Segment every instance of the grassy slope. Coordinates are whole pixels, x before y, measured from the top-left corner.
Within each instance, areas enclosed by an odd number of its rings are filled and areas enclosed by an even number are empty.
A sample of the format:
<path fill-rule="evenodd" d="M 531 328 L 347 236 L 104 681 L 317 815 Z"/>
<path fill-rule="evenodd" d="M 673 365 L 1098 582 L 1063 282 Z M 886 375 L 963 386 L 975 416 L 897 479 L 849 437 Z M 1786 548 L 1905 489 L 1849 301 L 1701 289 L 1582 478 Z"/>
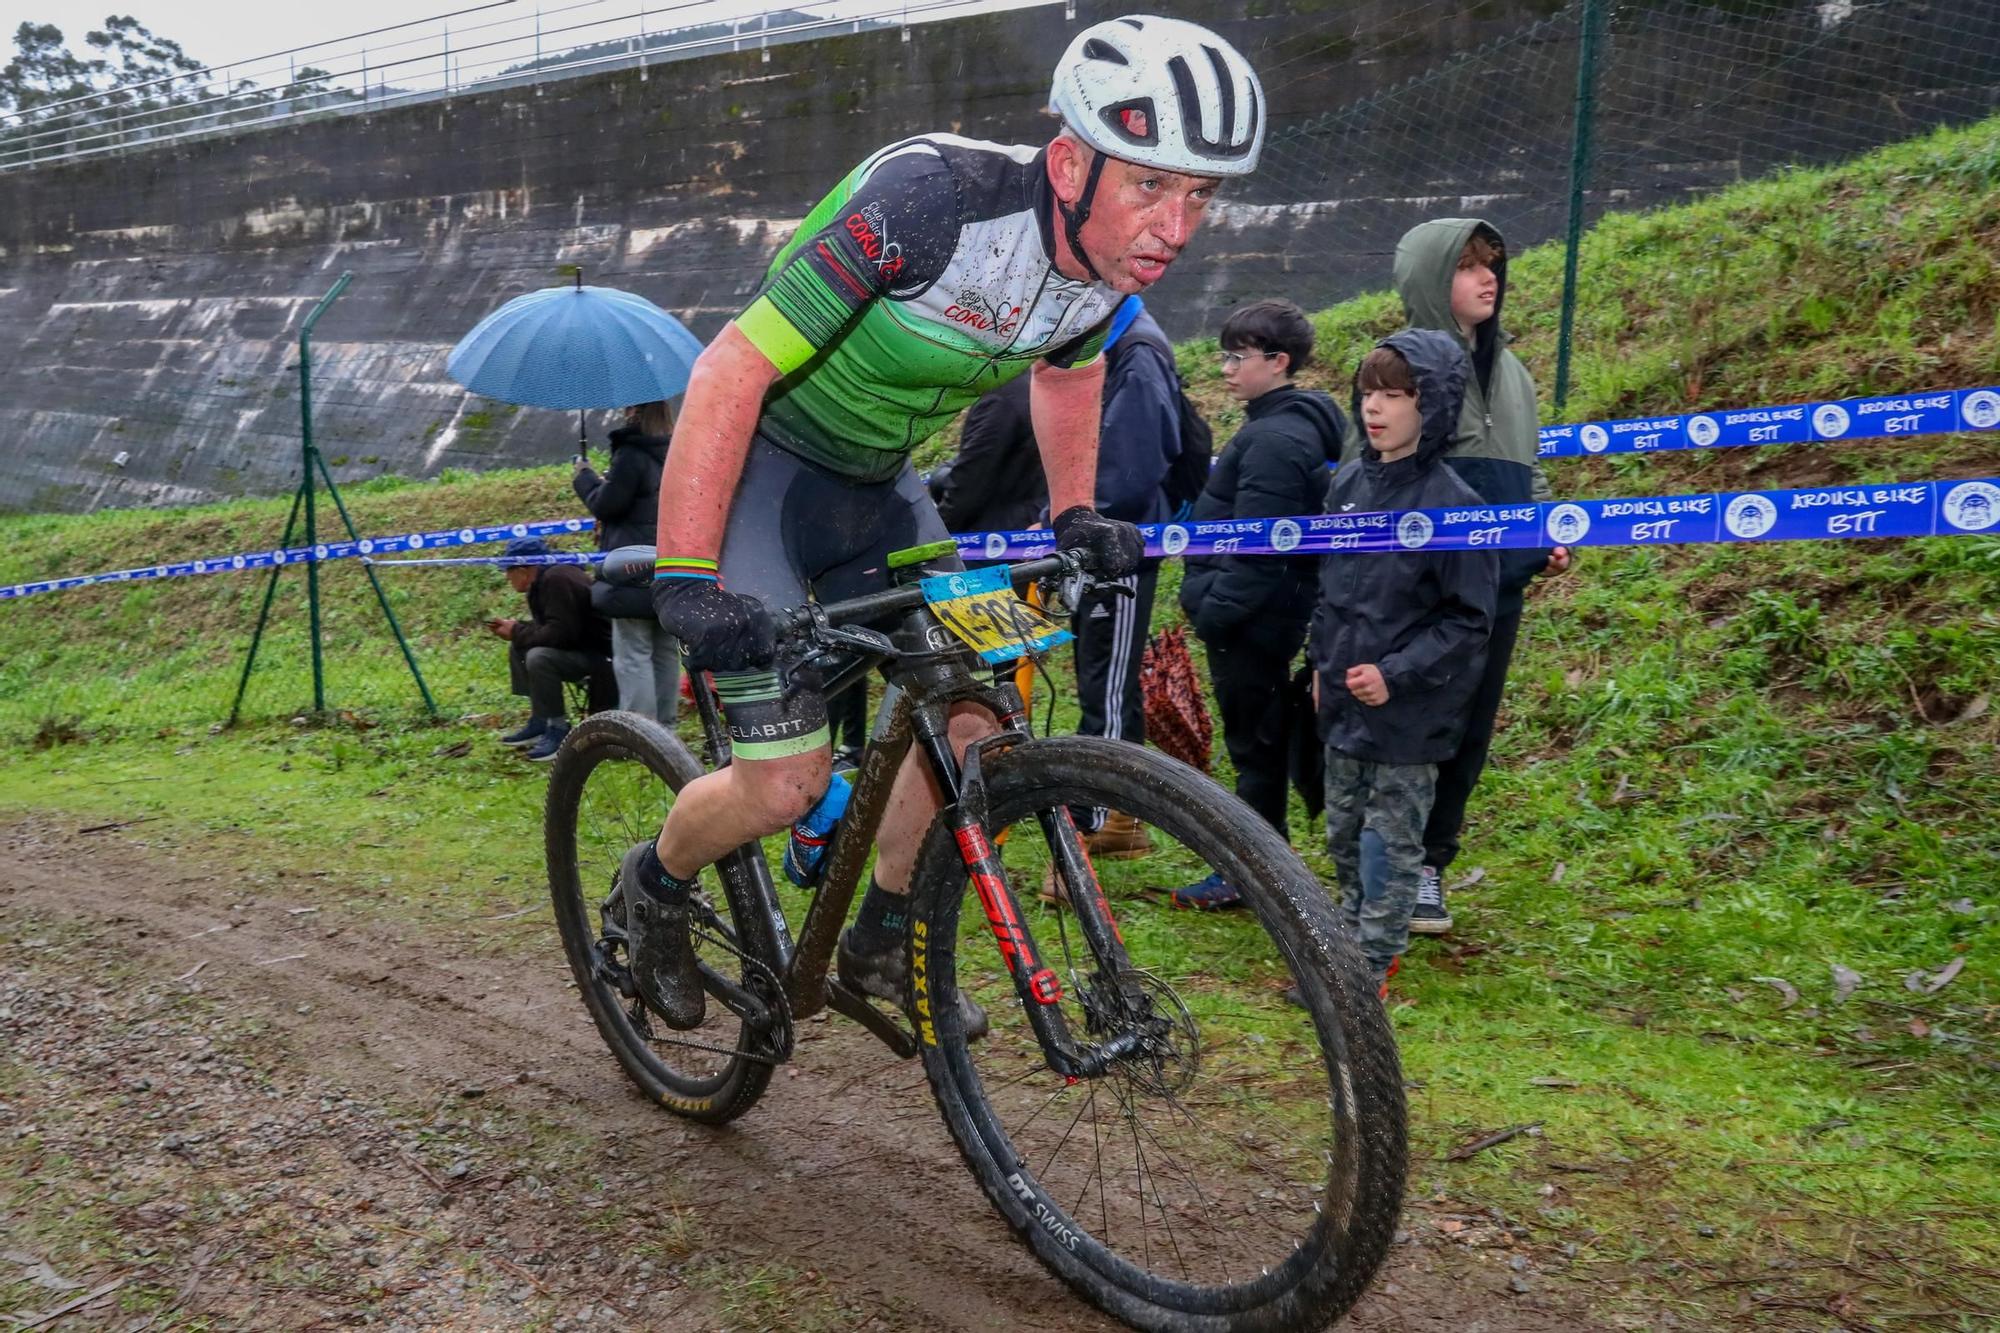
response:
<path fill-rule="evenodd" d="M 1531 606 L 1498 751 L 1459 872 L 1486 872 L 1454 901 L 1457 935 L 1416 949 L 1398 1011 L 1422 1155 L 1412 1194 L 1447 1211 L 1497 1207 L 1545 1241 L 1569 1244 L 1607 1309 L 1672 1300 L 1698 1325 L 1734 1316 L 1761 1327 L 1908 1320 L 1946 1327 L 2000 1302 L 2000 1248 L 1992 1234 L 2000 941 L 2000 771 L 1991 698 L 2000 675 L 2000 542 L 1943 540 L 1589 552 L 1576 577 L 1541 589 Z M 477 721 L 410 728 L 413 691 L 355 567 L 328 569 L 331 704 L 392 725 L 303 730 L 281 720 L 310 699 L 297 574 L 287 574 L 245 730 L 209 736 L 226 707 L 263 585 L 229 576 L 150 587 L 94 589 L 0 608 L 0 803 L 117 817 L 164 814 L 166 835 L 249 867 L 330 867 L 395 910 L 461 916 L 533 900 L 538 784 L 478 740 Z M 1587 240 L 1574 418 L 2000 380 L 2000 121 L 1902 146 L 1847 168 L 1752 184 L 1688 209 L 1607 220 Z M 1973 437 L 1566 462 L 1552 476 L 1559 494 L 1598 495 L 2000 474 L 2000 438 Z M 0 521 L 0 581 L 274 543 L 284 508 L 261 500 L 179 512 Z M 447 718 L 502 708 L 498 649 L 475 626 L 513 601 L 490 571 L 386 575 Z M 356 489 L 350 503 L 364 533 L 574 512 L 563 475 L 548 470 Z M 1508 312 L 1532 371 L 1549 384 L 1560 256 L 1544 248 L 1515 259 Z M 1391 299 L 1371 296 L 1319 317 L 1326 367 L 1345 367 L 1396 318 Z M 1460 1164 L 1435 1159 L 1474 1132 L 1535 1120 L 1544 1129 Z M 1183 356 L 1222 433 L 1234 425 L 1202 346 Z M 1963 955 L 1966 970 L 1933 996 L 1901 984 Z M 1831 988 L 1836 963 L 1866 978 L 1844 1005 Z M 474 738 L 468 757 L 431 753 Z"/>

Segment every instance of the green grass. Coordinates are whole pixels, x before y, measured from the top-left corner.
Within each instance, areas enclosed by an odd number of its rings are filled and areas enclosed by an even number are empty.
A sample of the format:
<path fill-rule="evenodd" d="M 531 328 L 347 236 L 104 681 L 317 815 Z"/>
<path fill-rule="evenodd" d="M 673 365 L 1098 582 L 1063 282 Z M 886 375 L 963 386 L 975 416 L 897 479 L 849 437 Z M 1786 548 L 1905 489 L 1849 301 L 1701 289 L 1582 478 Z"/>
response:
<path fill-rule="evenodd" d="M 2000 1301 L 1993 1144 L 2000 1138 L 2000 888 L 2000 541 L 1957 539 L 1586 551 L 1579 570 L 1531 599 L 1496 753 L 1455 876 L 1485 872 L 1454 899 L 1455 935 L 1415 946 L 1393 1012 L 1412 1089 L 1416 1212 L 1498 1210 L 1541 1246 L 1572 1246 L 1580 1287 L 1609 1316 L 1673 1309 L 1691 1326 L 1970 1328 Z M 222 859 L 272 894 L 373 899 L 381 912 L 465 919 L 513 911 L 539 898 L 539 776 L 485 741 L 486 723 L 508 712 L 502 648 L 478 624 L 518 602 L 488 570 L 392 571 L 383 575 L 447 721 L 421 726 L 415 693 L 358 566 L 326 569 L 329 725 L 292 723 L 311 698 L 299 573 L 287 571 L 241 728 L 219 733 L 262 593 L 262 580 L 229 576 L 47 596 L 0 609 L 0 805 L 108 820 L 151 816 L 147 838 Z M 2000 120 L 1902 145 L 1848 166 L 1747 184 L 1685 209 L 1610 218 L 1588 236 L 1573 419 L 1994 381 L 2000 365 Z M 1601 496 L 2000 473 L 2000 437 L 1972 436 L 1565 462 L 1551 476 L 1559 494 Z M 0 520 L 0 581 L 275 544 L 283 503 L 245 501 L 193 510 Z M 565 472 L 547 469 L 356 487 L 349 500 L 364 533 L 573 513 Z M 1223 986 L 1273 984 L 1240 921 L 1180 918 L 1138 901 L 1124 910 L 1136 944 L 1209 957 Z M 1551 380 L 1560 255 L 1546 247 L 1514 258 L 1508 309 L 1521 352 L 1545 388 Z M 1319 314 L 1322 360 L 1308 380 L 1330 386 L 1397 317 L 1392 299 L 1374 295 Z M 1223 436 L 1235 425 L 1204 344 L 1185 347 L 1182 361 Z M 1532 1122 L 1541 1129 L 1457 1163 L 1443 1155 L 1482 1132 Z M 1113 873 L 1133 884 L 1171 882 L 1192 865 L 1143 863 Z M 1930 995 L 1906 987 L 1962 957 L 1964 971 Z M 1321 873 L 1328 869 L 1301 816 L 1294 831 Z M 1865 980 L 1843 1001 L 1836 966 Z M 1158 618 L 1175 620 L 1169 567 Z"/>

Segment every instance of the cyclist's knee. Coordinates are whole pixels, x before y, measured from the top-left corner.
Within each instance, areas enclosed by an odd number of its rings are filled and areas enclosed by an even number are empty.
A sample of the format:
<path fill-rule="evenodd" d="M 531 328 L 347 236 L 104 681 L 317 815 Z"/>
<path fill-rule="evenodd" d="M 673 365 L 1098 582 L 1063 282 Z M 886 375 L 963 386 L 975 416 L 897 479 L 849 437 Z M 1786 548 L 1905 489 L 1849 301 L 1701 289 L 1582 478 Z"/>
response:
<path fill-rule="evenodd" d="M 738 760 L 731 765 L 739 770 L 737 797 L 744 802 L 745 811 L 764 835 L 776 832 L 800 820 L 825 791 L 831 777 L 830 751 L 822 749 L 808 753 L 764 760 Z"/>
<path fill-rule="evenodd" d="M 998 731 L 998 724 L 990 712 L 976 705 L 962 704 L 953 707 L 948 720 L 948 732 L 954 751 L 962 756 L 966 746 Z"/>

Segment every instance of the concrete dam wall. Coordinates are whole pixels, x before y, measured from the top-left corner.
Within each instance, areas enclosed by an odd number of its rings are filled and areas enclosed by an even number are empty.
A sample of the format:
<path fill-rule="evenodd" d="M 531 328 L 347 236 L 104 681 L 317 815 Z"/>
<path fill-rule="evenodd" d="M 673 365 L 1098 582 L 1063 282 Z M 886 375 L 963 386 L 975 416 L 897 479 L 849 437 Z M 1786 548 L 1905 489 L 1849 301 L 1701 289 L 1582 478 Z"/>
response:
<path fill-rule="evenodd" d="M 752 296 L 770 256 L 841 173 L 882 143 L 928 129 L 1021 143 L 1046 140 L 1047 71 L 1074 31 L 1126 7 L 1080 0 L 1069 18 L 1061 5 L 784 46 L 334 117 L 0 176 L 0 513 L 168 504 L 289 489 L 298 472 L 297 336 L 301 318 L 345 269 L 355 282 L 314 333 L 316 438 L 341 480 L 553 461 L 568 455 L 575 418 L 470 398 L 444 377 L 445 351 L 480 318 L 512 296 L 563 281 L 563 265 L 581 265 L 587 281 L 639 291 L 709 336 Z M 1400 35 L 1395 0 L 1279 4 L 1228 0 L 1199 9 L 1263 69 L 1272 105 L 1273 171 L 1228 202 L 1148 302 L 1176 337 L 1212 330 L 1233 302 L 1278 293 L 1312 306 L 1385 284 L 1395 235 L 1422 217 L 1475 210 L 1504 220 L 1517 244 L 1547 239 L 1562 224 L 1574 75 L 1547 61 L 1546 78 L 1501 77 L 1519 49 L 1541 60 L 1575 45 L 1553 0 L 1494 0 Z M 1597 182 L 1593 199 L 1626 207 L 1672 199 L 1765 169 L 1754 151 L 1676 150 L 1669 135 Z M 1680 57 L 1669 37 L 1633 36 L 1626 59 L 1653 62 L 1663 83 Z M 1634 122 L 1684 120 L 1687 109 L 1654 97 Z M 1976 98 L 1916 115 L 1912 127 L 1977 111 Z M 1440 151 L 1453 134 L 1482 137 L 1479 151 Z M 1930 8 L 1981 10 L 1988 0 L 1947 0 Z M 1509 41 L 1539 23 L 1534 44 Z"/>

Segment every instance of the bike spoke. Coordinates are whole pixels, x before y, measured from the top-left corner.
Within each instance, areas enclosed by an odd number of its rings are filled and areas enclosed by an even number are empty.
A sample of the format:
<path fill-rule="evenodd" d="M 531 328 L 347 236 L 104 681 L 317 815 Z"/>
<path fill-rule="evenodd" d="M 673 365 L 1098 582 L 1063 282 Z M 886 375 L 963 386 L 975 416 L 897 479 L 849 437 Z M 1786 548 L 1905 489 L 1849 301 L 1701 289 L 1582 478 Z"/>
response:
<path fill-rule="evenodd" d="M 988 1102 L 1011 1141 L 1015 1161 L 1037 1168 L 1036 1179 L 1100 1245 L 1165 1279 L 1200 1285 L 1252 1282 L 1279 1267 L 1315 1228 L 1334 1108 L 1329 1109 L 1321 1044 L 1310 1014 L 1290 1007 L 1274 980 L 1245 985 L 1235 969 L 1211 966 L 1154 903 L 1140 900 L 1121 921 L 1129 970 L 1107 977 L 1064 901 L 1046 905 L 1043 927 L 1054 937 L 1045 959 L 1065 981 L 1061 1009 L 1074 1042 L 1094 1049 L 1139 1025 L 1146 1036 L 1099 1077 L 1086 1078 L 1074 1105 L 1067 1099 L 1074 1086 L 1052 1072 L 1011 988 L 991 1007 L 996 1034 L 970 1049 Z M 1043 831 L 1029 815 L 1008 826 L 1009 883 L 1036 884 L 1052 862 Z M 1290 979 L 1285 956 L 1273 952 L 1268 965 L 1276 977 Z"/>
<path fill-rule="evenodd" d="M 1084 1101 L 1079 1107 L 1077 1113 L 1052 1152 L 1048 1161 L 1038 1174 L 1047 1176 L 1080 1122 L 1084 1113 L 1094 1105 L 1094 1093 L 1095 1089 L 1093 1084 L 1091 1098 Z"/>

